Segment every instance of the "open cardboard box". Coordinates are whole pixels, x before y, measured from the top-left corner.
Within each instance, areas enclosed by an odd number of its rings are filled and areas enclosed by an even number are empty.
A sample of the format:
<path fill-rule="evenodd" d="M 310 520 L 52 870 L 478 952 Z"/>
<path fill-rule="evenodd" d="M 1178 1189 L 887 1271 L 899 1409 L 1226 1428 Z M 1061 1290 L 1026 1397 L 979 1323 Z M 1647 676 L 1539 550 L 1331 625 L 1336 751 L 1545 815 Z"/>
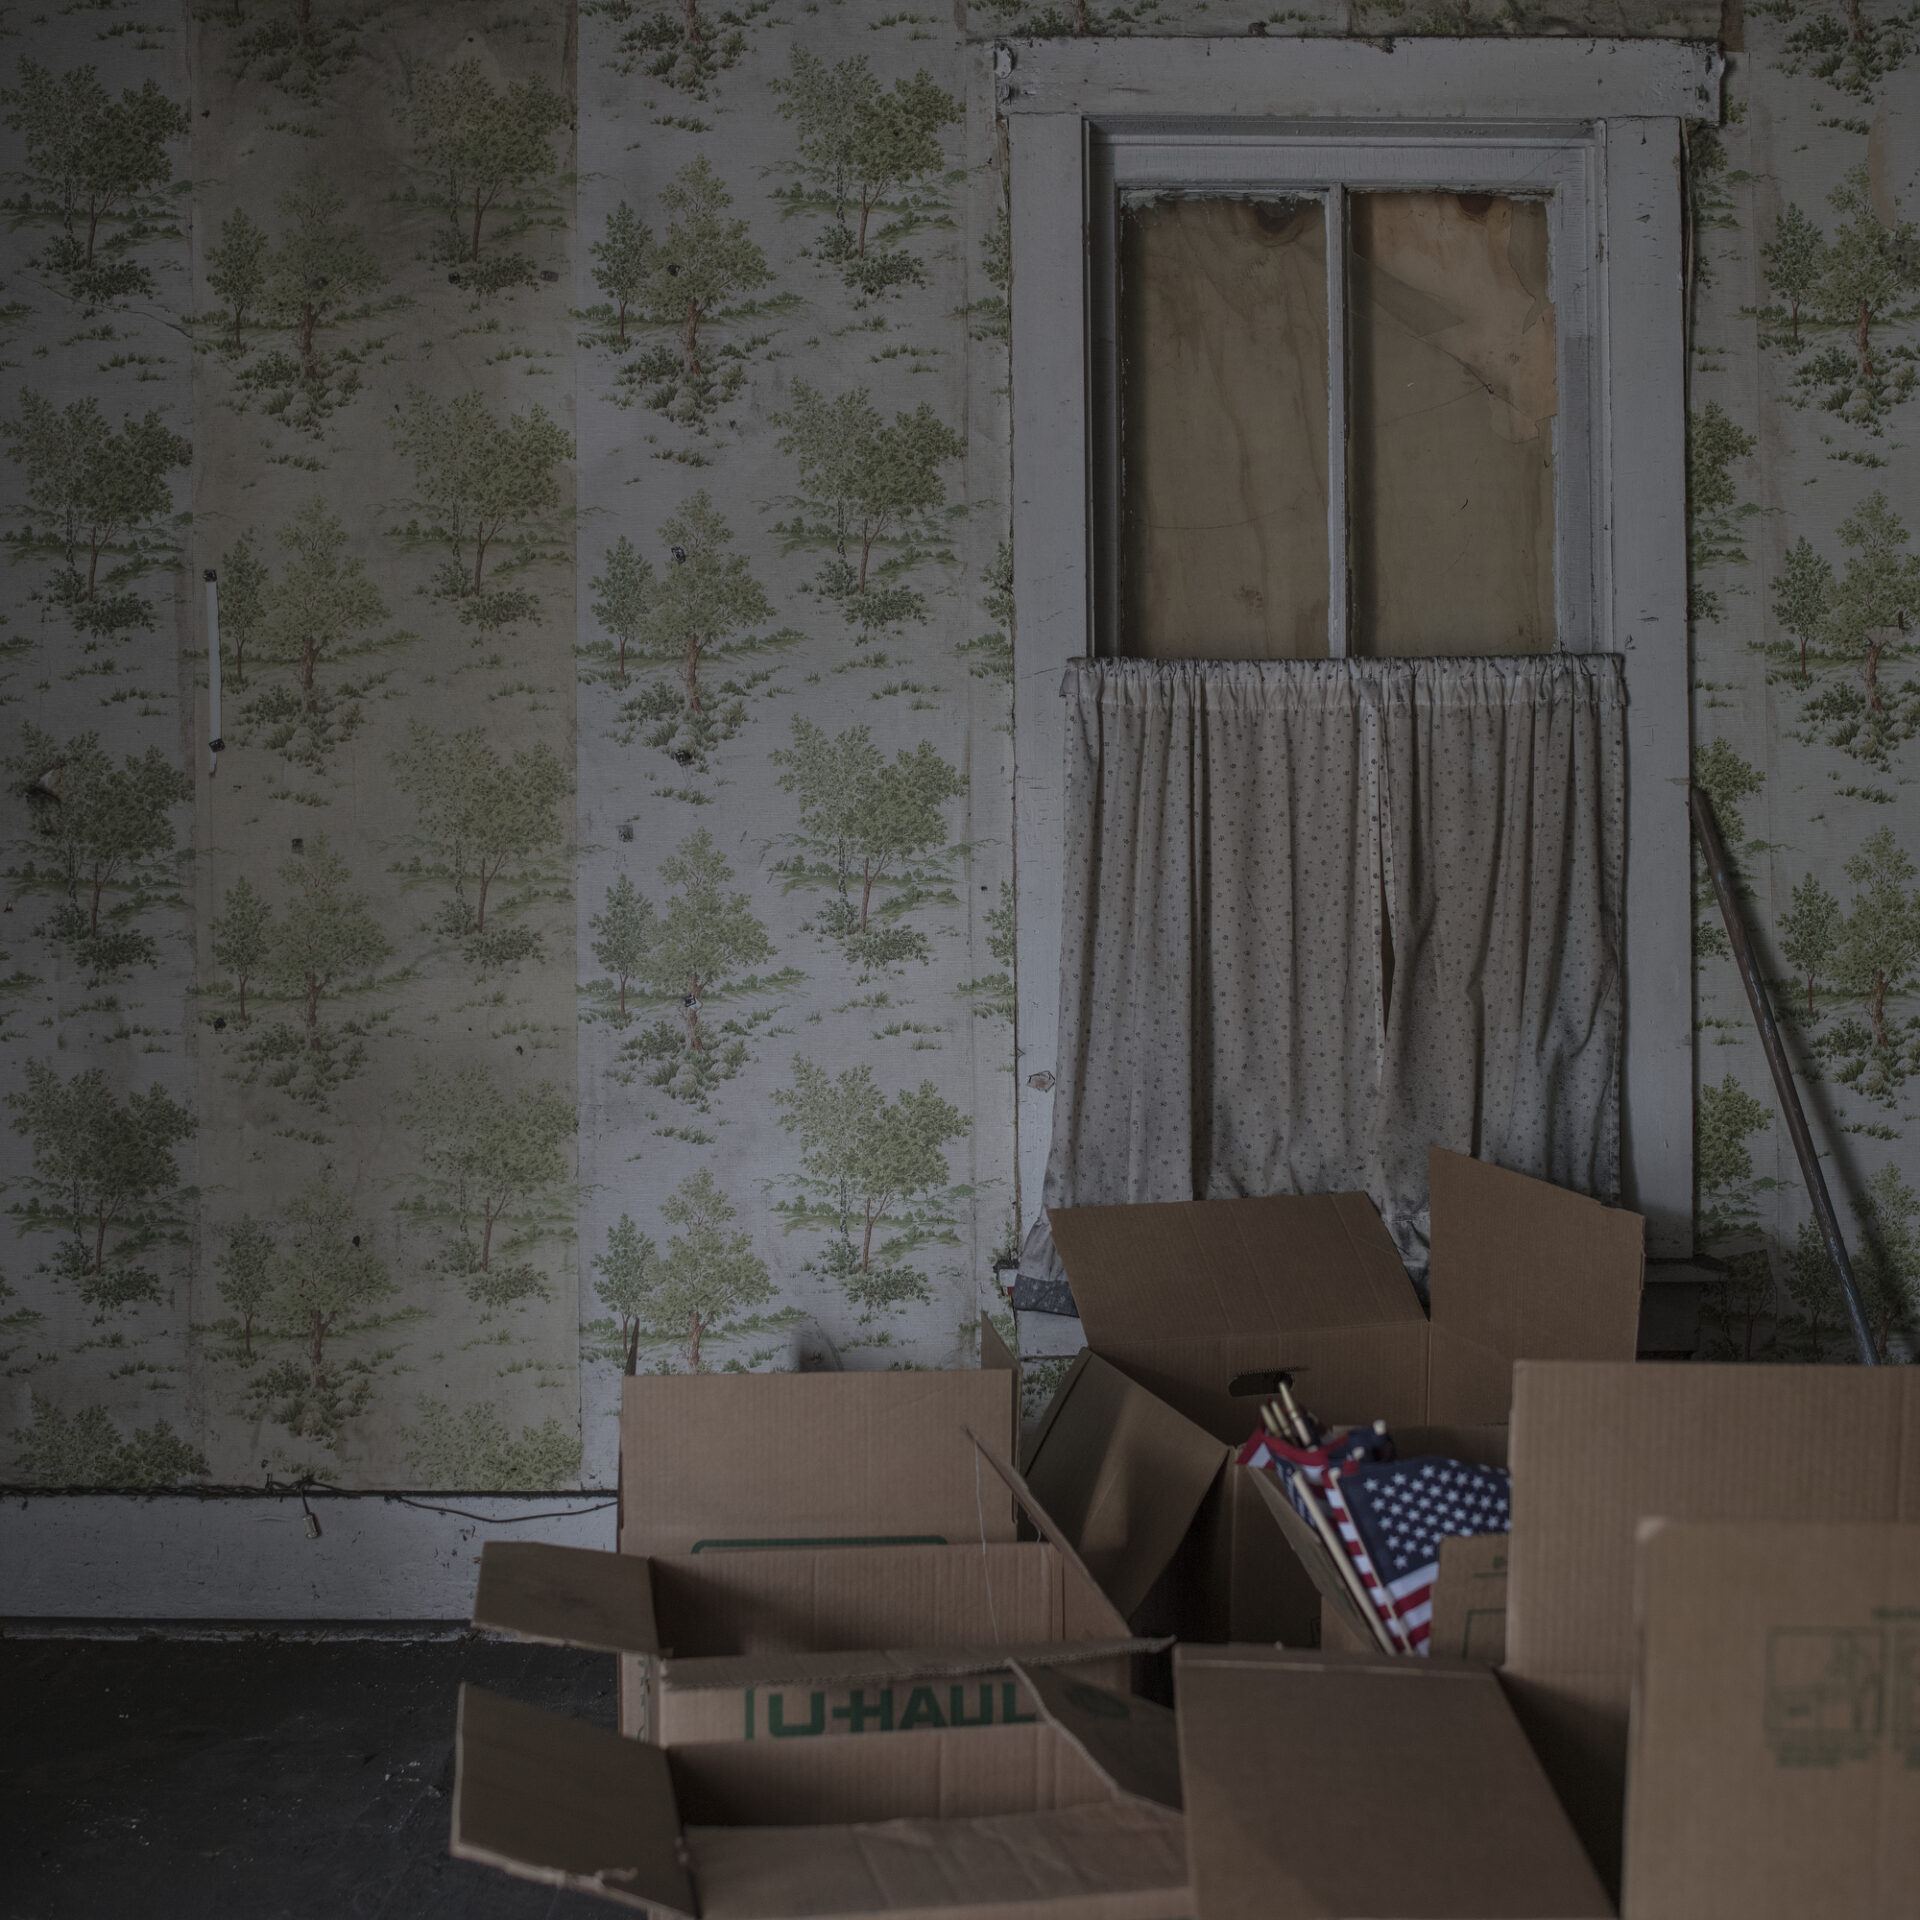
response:
<path fill-rule="evenodd" d="M 1179 1742 L 1197 1920 L 1583 1920 L 1598 1920 L 1614 1911 L 1492 1672 L 1466 1663 L 1240 1646 L 1181 1646 L 1175 1652 Z"/>
<path fill-rule="evenodd" d="M 1026 1476 L 1120 1607 L 1146 1627 L 1174 1626 L 1186 1638 L 1309 1642 L 1318 1634 L 1319 1594 L 1275 1518 L 1285 1502 L 1271 1476 L 1227 1466 L 1283 1372 L 1319 1419 L 1334 1425 L 1386 1419 L 1404 1453 L 1438 1452 L 1497 1465 L 1503 1458 L 1514 1360 L 1632 1358 L 1645 1260 L 1641 1217 L 1438 1148 L 1430 1153 L 1430 1319 L 1370 1199 L 1361 1194 L 1058 1209 L 1048 1215 L 1090 1342 L 1027 1445 Z"/>
<path fill-rule="evenodd" d="M 638 1670 L 622 1691 L 622 1731 L 667 1746 L 710 1740 L 758 1740 L 1015 1723 L 1032 1719 L 1035 1710 L 1012 1666 L 1061 1668 L 1080 1680 L 1124 1692 L 1134 1658 L 1166 1643 L 1130 1637 L 1125 1622 L 1011 1468 L 982 1446 L 990 1484 L 1009 1488 L 1033 1516 L 1042 1540 L 809 1546 L 667 1555 L 599 1552 L 534 1543 L 488 1541 L 483 1550 L 473 1624 L 530 1640 L 615 1652 Z"/>
<path fill-rule="evenodd" d="M 1011 1356 L 983 1314 L 979 1370 L 627 1376 L 622 1386 L 618 1547 L 622 1553 L 666 1557 L 748 1550 L 801 1550 L 1010 1544 L 1019 1538 L 1011 1492 L 978 1462 L 972 1433 L 1018 1457 L 1020 1375 Z M 650 1682 L 637 1652 L 620 1658 L 621 1730 L 638 1736 L 645 1728 Z"/>
<path fill-rule="evenodd" d="M 1920 1524 L 1920 1369 L 1837 1366 L 1587 1365 L 1528 1361 L 1516 1367 L 1512 1431 L 1513 1509 L 1504 1681 L 1530 1738 L 1602 1876 L 1618 1885 L 1629 1744 L 1629 1708 L 1636 1666 L 1634 1591 L 1636 1539 L 1643 1520 Z M 1837 1567 L 1830 1595 L 1814 1572 L 1804 1593 L 1808 1626 L 1846 1623 L 1850 1579 Z M 1741 1814 L 1738 1831 L 1761 1839 L 1765 1799 Z M 1799 1910 L 1837 1915 L 1872 1912 L 1836 1898 Z M 1688 1787 L 1687 1804 L 1707 1813 L 1704 1778 Z M 1904 1912 L 1920 1911 L 1920 1887 L 1909 1884 Z"/>
<path fill-rule="evenodd" d="M 1770 1523 L 1680 1523 L 1648 1519 L 1639 1526 L 1635 1612 L 1640 1647 L 1631 1718 L 1624 1903 L 1634 1920 L 1796 1920 L 1829 1913 L 1855 1920 L 1895 1920 L 1920 1910 L 1920 1526 Z"/>
<path fill-rule="evenodd" d="M 1031 1724 L 930 1732 L 905 1742 L 834 1741 L 797 1749 L 780 1743 L 722 1742 L 663 1750 L 465 1685 L 461 1692 L 452 1821 L 454 1855 L 683 1920 L 835 1920 L 835 1916 L 942 1913 L 954 1920 L 1177 1920 L 1192 1913 L 1172 1714 L 1145 1701 L 1124 1699 L 1037 1669 L 1021 1675 L 1040 1713 Z"/>

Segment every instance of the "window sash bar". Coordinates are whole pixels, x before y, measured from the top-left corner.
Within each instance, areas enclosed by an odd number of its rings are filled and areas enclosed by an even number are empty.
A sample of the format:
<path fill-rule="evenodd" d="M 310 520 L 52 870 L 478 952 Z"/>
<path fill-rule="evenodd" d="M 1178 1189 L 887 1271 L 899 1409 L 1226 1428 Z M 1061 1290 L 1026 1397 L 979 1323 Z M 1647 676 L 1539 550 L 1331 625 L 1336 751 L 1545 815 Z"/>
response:
<path fill-rule="evenodd" d="M 1333 659 L 1345 658 L 1350 646 L 1348 527 L 1348 406 L 1346 296 L 1346 187 L 1337 183 L 1327 190 L 1325 201 L 1328 425 L 1327 466 L 1328 561 L 1329 570 L 1328 655 Z"/>

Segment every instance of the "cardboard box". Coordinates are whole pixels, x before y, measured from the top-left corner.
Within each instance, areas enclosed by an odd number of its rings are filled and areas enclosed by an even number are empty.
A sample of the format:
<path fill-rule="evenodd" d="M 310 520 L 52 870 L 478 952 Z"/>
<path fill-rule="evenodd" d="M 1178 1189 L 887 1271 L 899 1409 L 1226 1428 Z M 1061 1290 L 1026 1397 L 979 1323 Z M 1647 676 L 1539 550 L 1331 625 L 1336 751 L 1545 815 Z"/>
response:
<path fill-rule="evenodd" d="M 1509 1536 L 1495 1534 L 1444 1539 L 1440 1544 L 1439 1573 L 1433 1589 L 1429 1654 L 1498 1666 L 1504 1661 Z M 1320 1644 L 1323 1650 L 1374 1653 L 1377 1649 L 1342 1590 L 1337 1601 L 1323 1591 Z"/>
<path fill-rule="evenodd" d="M 1637 1920 L 1798 1920 L 1817 1914 L 1891 1920 L 1920 1911 L 1920 1526 L 1671 1523 L 1642 1521 L 1637 1562 L 1638 1669 L 1633 1700 L 1625 1853 L 1625 1910 Z"/>
<path fill-rule="evenodd" d="M 1614 1911 L 1491 1671 L 1442 1659 L 1414 1661 L 1241 1646 L 1181 1646 L 1174 1652 L 1180 1752 L 1197 1920 L 1589 1920 Z"/>
<path fill-rule="evenodd" d="M 635 1663 L 636 1677 L 621 1693 L 621 1731 L 664 1745 L 719 1739 L 770 1740 L 1030 1721 L 1035 1710 L 1010 1663 L 1065 1669 L 1078 1679 L 1125 1692 L 1134 1658 L 1166 1643 L 1129 1636 L 1124 1621 L 1036 1503 L 1041 1541 L 793 1548 L 649 1556 L 495 1540 L 484 1545 L 473 1624 L 526 1639 L 614 1652 Z M 1018 1474 L 983 1450 L 987 1463 L 1029 1502 Z"/>
<path fill-rule="evenodd" d="M 1143 1628 L 1175 1624 L 1184 1638 L 1312 1640 L 1320 1601 L 1305 1567 L 1275 1530 L 1262 1475 L 1226 1466 L 1283 1372 L 1316 1416 L 1333 1425 L 1386 1420 L 1407 1453 L 1438 1451 L 1495 1462 L 1510 1402 L 1512 1364 L 1519 1357 L 1631 1358 L 1635 1345 L 1644 1262 L 1642 1218 L 1454 1153 L 1431 1152 L 1431 1321 L 1370 1199 L 1354 1194 L 1051 1210 L 1053 1237 L 1080 1307 L 1092 1356 L 1075 1365 L 1026 1452 L 1028 1478 L 1097 1571 L 1127 1560 L 1128 1577 L 1108 1589 Z M 1136 1609 L 1162 1576 L 1164 1615 L 1143 1620 Z"/>
<path fill-rule="evenodd" d="M 1521 1719 L 1604 1878 L 1618 1881 L 1630 1702 L 1636 1657 L 1633 1617 L 1634 1553 L 1641 1519 L 1920 1523 L 1920 1372 L 1901 1368 L 1550 1364 L 1528 1361 L 1517 1367 L 1511 1443 L 1514 1513 L 1509 1559 L 1506 1678 Z"/>
<path fill-rule="evenodd" d="M 687 1920 L 724 1915 L 736 1920 L 829 1920 L 857 1914 L 944 1913 L 958 1920 L 1177 1920 L 1191 1912 L 1172 1714 L 1032 1670 L 1023 1675 L 1043 1715 L 1032 1724 L 934 1732 L 902 1742 L 836 1741 L 803 1748 L 736 1741 L 662 1750 L 467 1686 L 462 1688 L 452 1818 L 452 1853 L 528 1878 Z"/>
<path fill-rule="evenodd" d="M 1017 1457 L 1020 1408 L 1018 1370 L 984 1316 L 980 1370 L 629 1376 L 624 1380 L 621 1412 L 619 1550 L 654 1557 L 759 1551 L 1013 1543 L 1019 1535 L 1010 1491 L 977 1461 L 972 1432 Z M 647 1677 L 637 1655 L 620 1661 L 621 1725 L 633 1735 L 645 1724 Z"/>

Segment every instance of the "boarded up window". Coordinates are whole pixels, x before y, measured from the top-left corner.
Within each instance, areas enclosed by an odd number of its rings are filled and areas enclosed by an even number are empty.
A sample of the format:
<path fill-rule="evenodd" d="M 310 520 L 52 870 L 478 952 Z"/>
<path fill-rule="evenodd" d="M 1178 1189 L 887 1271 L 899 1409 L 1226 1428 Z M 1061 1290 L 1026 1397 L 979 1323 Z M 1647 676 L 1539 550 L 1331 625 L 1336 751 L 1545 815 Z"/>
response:
<path fill-rule="evenodd" d="M 1552 416 L 1557 412 L 1545 203 L 1492 196 L 1426 193 L 1355 194 L 1350 201 L 1351 531 L 1354 652 L 1373 655 L 1512 654 L 1549 650 L 1554 640 Z"/>
<path fill-rule="evenodd" d="M 1211 198 L 1163 200 L 1127 208 L 1121 241 L 1122 651 L 1146 656 L 1264 659 L 1326 656 L 1328 603 L 1326 242 L 1321 202 Z"/>
<path fill-rule="evenodd" d="M 1324 658 L 1335 564 L 1346 577 L 1348 651 L 1364 655 L 1514 654 L 1549 650 L 1555 642 L 1554 519 L 1555 348 L 1545 203 L 1483 193 L 1333 193 L 1327 201 L 1223 196 L 1146 199 L 1123 208 L 1118 333 L 1120 651 L 1153 658 Z M 1329 419 L 1345 424 L 1344 551 L 1329 552 Z M 1346 224 L 1344 277 L 1328 287 L 1327 207 Z M 1327 342 L 1344 315 L 1347 377 L 1335 394 Z"/>

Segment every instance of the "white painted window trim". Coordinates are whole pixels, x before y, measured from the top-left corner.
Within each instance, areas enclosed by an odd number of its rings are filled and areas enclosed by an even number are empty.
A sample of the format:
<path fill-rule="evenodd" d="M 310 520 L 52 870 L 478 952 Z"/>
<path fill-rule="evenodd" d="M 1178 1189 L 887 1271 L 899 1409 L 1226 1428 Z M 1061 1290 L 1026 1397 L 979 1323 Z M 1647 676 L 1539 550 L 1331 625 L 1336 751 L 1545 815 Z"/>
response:
<path fill-rule="evenodd" d="M 1015 657 L 1015 829 L 1019 1075 L 1018 1158 L 1022 1219 L 1037 1207 L 1049 1144 L 1058 993 L 1063 781 L 1060 684 L 1065 662 L 1095 649 L 1090 256 L 1094 133 L 1367 141 L 1452 139 L 1498 145 L 1547 139 L 1588 156 L 1595 251 L 1592 279 L 1595 605 L 1589 646 L 1624 654 L 1629 694 L 1625 1060 L 1622 1105 L 1624 1200 L 1648 1216 L 1650 1254 L 1683 1257 L 1692 1247 L 1691 869 L 1684 798 L 1689 746 L 1685 550 L 1685 410 L 1680 119 L 1718 120 L 1722 60 L 1712 49 L 1670 42 L 1420 40 L 1391 42 L 1253 39 L 1036 42 L 995 49 L 997 104 L 1007 126 L 1011 182 Z"/>

